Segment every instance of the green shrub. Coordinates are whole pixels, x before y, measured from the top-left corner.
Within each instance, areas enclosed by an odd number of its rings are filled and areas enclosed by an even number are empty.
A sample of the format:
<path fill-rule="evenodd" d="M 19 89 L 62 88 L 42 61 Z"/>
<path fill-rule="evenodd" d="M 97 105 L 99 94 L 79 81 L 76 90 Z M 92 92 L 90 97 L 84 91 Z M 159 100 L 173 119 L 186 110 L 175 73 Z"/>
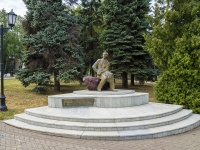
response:
<path fill-rule="evenodd" d="M 154 88 L 155 96 L 158 101 L 161 102 L 172 104 L 177 104 L 182 105 L 187 109 L 191 109 L 196 113 L 200 113 L 200 78 L 199 74 L 197 70 L 189 70 L 181 68 L 172 67 L 172 69 L 170 69 L 162 74 L 161 77 L 156 84 Z"/>

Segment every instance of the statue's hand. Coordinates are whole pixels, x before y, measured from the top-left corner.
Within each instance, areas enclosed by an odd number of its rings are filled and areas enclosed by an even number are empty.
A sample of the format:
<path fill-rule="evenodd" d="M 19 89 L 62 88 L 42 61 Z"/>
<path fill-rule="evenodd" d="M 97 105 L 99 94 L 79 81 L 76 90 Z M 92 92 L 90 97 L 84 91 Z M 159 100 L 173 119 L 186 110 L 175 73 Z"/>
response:
<path fill-rule="evenodd" d="M 102 71 L 97 71 L 97 75 L 101 75 L 102 73 Z"/>

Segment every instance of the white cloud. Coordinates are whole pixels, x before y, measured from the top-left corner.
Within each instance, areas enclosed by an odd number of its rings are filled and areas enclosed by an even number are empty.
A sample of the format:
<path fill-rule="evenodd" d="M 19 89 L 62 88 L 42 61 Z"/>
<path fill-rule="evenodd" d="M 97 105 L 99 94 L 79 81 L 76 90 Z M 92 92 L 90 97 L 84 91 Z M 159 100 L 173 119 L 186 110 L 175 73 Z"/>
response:
<path fill-rule="evenodd" d="M 7 13 L 11 11 L 12 8 L 13 10 L 17 15 L 24 16 L 26 13 L 27 9 L 23 1 L 21 0 L 0 0 L 0 10 L 4 9 L 3 8 L 5 9 Z M 155 0 L 151 0 L 151 3 L 154 4 L 155 2 Z"/>
<path fill-rule="evenodd" d="M 21 0 L 0 0 L 0 10 L 4 9 L 3 8 L 5 9 L 7 13 L 11 11 L 12 8 L 13 10 L 13 12 L 18 15 L 23 16 L 25 15 L 27 10 L 25 5 L 23 1 Z"/>

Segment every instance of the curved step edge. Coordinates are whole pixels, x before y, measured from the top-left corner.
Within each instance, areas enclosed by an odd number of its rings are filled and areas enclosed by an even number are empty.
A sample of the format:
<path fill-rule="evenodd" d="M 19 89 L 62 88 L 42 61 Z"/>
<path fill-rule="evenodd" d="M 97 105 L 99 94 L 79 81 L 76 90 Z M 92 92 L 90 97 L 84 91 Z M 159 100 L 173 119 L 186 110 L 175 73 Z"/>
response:
<path fill-rule="evenodd" d="M 15 119 L 19 121 L 34 125 L 45 127 L 54 128 L 71 130 L 90 131 L 113 131 L 130 130 L 143 129 L 161 126 L 170 124 L 175 123 L 179 121 L 181 121 L 187 118 L 192 115 L 192 112 L 193 111 L 184 109 L 179 112 L 175 114 L 161 118 L 159 118 L 148 120 L 139 121 L 131 122 L 127 122 L 107 123 L 94 123 L 74 122 L 64 121 L 45 119 L 36 117 L 25 114 L 19 114 L 15 115 Z"/>
<path fill-rule="evenodd" d="M 152 114 L 151 115 L 147 114 L 142 116 L 138 116 L 130 117 L 132 116 L 125 117 L 127 116 L 122 117 L 108 118 L 92 118 L 86 117 L 70 116 L 66 116 L 67 114 L 64 116 L 60 116 L 47 114 L 40 112 L 38 112 L 33 109 L 26 109 L 25 112 L 26 114 L 37 117 L 41 118 L 54 120 L 67 121 L 81 122 L 94 123 L 109 123 L 124 122 L 128 122 L 144 120 L 154 119 L 156 118 L 168 116 L 172 114 L 176 113 L 182 110 L 183 106 L 178 105 L 177 108 L 175 108 L 171 110 L 170 111 Z"/>
<path fill-rule="evenodd" d="M 92 140 L 132 140 L 139 139 L 156 138 L 163 137 L 171 135 L 173 135 L 185 132 L 193 129 L 200 125 L 200 115 L 194 114 L 192 116 L 185 120 L 180 122 L 169 125 L 154 128 L 137 130 L 121 131 L 112 131 L 108 132 L 102 131 L 78 131 L 70 130 L 56 129 L 43 127 L 39 127 L 34 125 L 30 125 L 26 123 L 21 122 L 14 119 L 3 121 L 7 124 L 20 128 L 32 130 L 42 132 L 47 134 L 60 136 L 67 137 L 78 138 Z"/>

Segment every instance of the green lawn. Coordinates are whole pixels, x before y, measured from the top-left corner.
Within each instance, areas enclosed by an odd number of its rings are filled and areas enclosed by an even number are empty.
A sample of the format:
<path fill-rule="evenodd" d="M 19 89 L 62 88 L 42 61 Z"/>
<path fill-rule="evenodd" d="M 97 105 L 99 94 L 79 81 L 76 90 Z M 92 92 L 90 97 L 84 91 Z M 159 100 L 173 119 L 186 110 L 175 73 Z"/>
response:
<path fill-rule="evenodd" d="M 49 105 L 48 104 L 48 100 L 47 100 L 49 95 L 53 95 L 65 93 L 70 93 L 76 90 L 79 90 L 86 89 L 86 87 L 83 83 L 83 86 L 76 82 L 67 84 L 62 83 L 61 87 L 61 91 L 59 92 L 54 92 L 52 87 L 47 93 L 43 94 L 39 94 L 31 91 L 31 89 L 35 86 L 33 85 L 32 85 L 26 88 L 24 88 L 20 82 L 16 79 L 5 79 L 4 82 L 4 88 L 6 99 L 6 104 L 8 108 L 8 111 L 3 112 L 5 111 L 0 112 L 0 120 L 9 119 L 14 117 L 14 114 L 23 113 L 26 108 L 30 108 Z M 133 89 L 137 92 L 145 92 L 150 94 L 150 101 L 155 101 L 153 94 L 153 84 L 149 83 L 147 85 L 147 83 L 144 85 L 137 85 L 129 87 L 129 89 Z M 116 83 L 116 88 L 120 88 L 121 84 L 120 83 Z"/>

